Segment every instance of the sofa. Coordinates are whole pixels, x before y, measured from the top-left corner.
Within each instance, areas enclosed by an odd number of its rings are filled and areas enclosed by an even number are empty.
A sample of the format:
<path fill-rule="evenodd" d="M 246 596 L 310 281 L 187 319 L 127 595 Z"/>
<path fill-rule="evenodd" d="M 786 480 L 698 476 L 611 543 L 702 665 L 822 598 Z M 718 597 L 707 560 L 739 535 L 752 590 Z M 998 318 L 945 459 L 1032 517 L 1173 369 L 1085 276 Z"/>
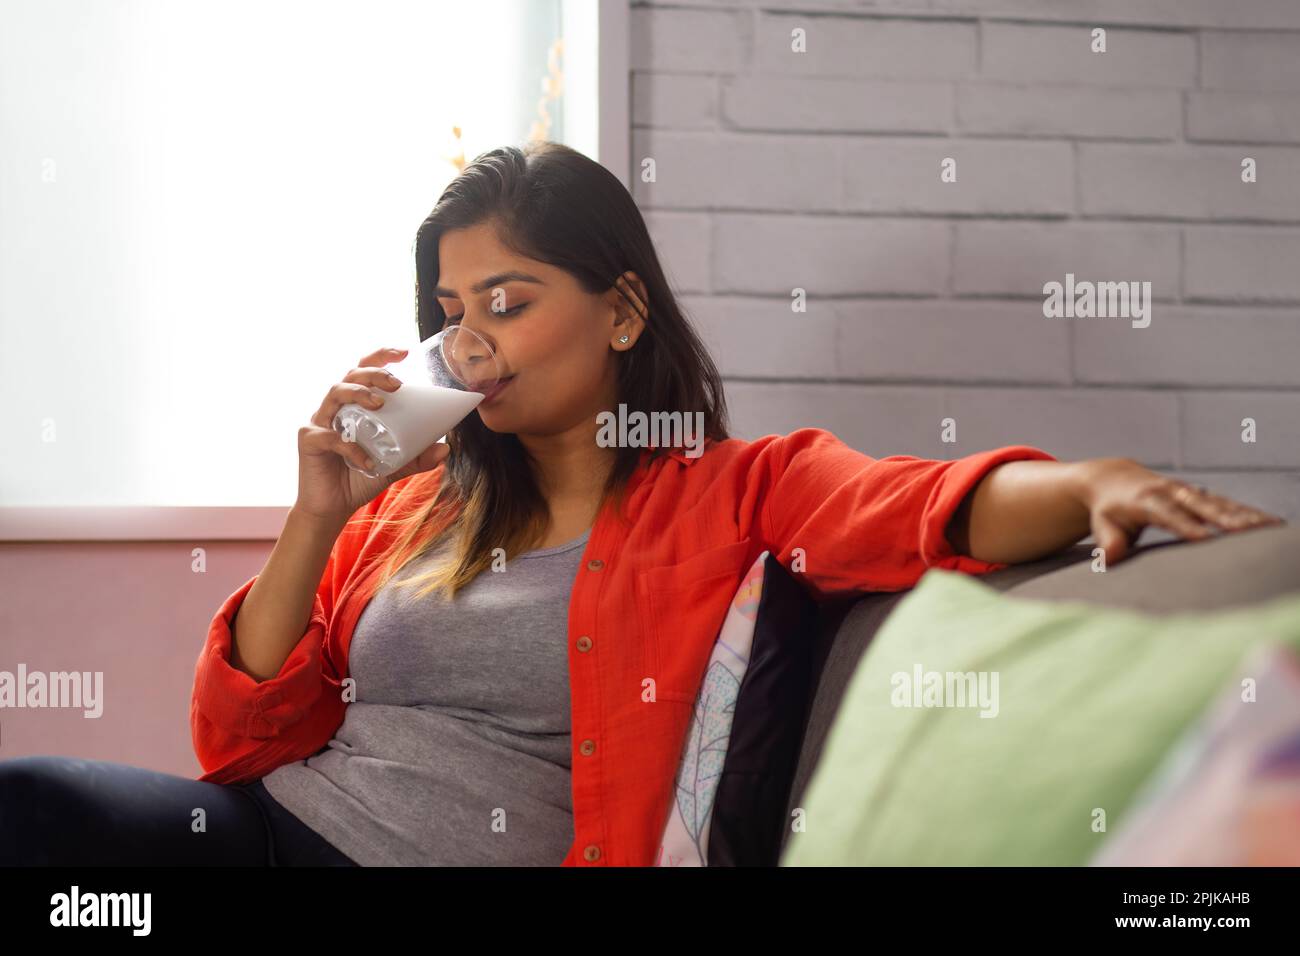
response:
<path fill-rule="evenodd" d="M 980 582 L 1007 595 L 1046 601 L 1076 601 L 1161 615 L 1242 607 L 1300 592 L 1300 526 L 1282 525 L 1214 537 L 1197 542 L 1168 539 L 1140 543 L 1127 558 L 1099 574 L 1093 570 L 1092 544 L 1083 543 L 1040 561 L 1010 567 L 978 577 Z M 801 806 L 848 685 L 871 643 L 907 591 L 871 594 L 819 607 L 817 615 L 811 691 L 797 763 L 789 793 L 786 820 Z M 787 825 L 781 847 L 790 842 L 790 829 Z"/>

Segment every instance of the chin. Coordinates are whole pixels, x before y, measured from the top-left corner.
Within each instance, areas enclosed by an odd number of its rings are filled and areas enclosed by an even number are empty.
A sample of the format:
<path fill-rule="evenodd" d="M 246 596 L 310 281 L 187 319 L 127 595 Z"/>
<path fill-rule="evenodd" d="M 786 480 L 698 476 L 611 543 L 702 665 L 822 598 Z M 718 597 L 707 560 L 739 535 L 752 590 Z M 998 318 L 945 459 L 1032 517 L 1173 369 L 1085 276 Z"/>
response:
<path fill-rule="evenodd" d="M 484 410 L 480 408 L 478 411 L 482 422 L 491 432 L 505 434 L 515 433 L 519 430 L 510 422 L 510 418 L 499 409 L 490 409 Z"/>

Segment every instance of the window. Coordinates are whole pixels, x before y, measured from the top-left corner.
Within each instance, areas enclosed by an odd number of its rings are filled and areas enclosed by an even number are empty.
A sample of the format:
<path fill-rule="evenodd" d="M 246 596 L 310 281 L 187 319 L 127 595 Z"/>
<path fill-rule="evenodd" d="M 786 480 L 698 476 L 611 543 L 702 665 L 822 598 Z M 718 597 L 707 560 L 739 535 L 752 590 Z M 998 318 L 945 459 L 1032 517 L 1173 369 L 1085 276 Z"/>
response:
<path fill-rule="evenodd" d="M 532 139 L 542 100 L 551 125 L 540 136 L 580 148 L 626 178 L 626 8 L 594 0 L 346 3 L 299 0 L 199 2 L 184 0 L 0 0 L 0 143 L 0 391 L 9 421 L 5 453 L 0 456 L 0 537 L 36 538 L 53 515 L 56 538 L 118 509 L 210 509 L 212 533 L 231 526 L 225 508 L 279 509 L 257 528 L 273 537 L 297 487 L 296 433 L 334 382 L 373 348 L 415 339 L 412 246 L 416 229 L 456 170 L 455 157 Z M 565 73 L 562 95 L 547 97 L 542 83 L 557 67 Z M 164 510 L 147 536 L 170 536 Z M 129 536 L 123 517 L 120 511 L 109 537 Z M 192 516 L 177 536 L 203 532 Z"/>

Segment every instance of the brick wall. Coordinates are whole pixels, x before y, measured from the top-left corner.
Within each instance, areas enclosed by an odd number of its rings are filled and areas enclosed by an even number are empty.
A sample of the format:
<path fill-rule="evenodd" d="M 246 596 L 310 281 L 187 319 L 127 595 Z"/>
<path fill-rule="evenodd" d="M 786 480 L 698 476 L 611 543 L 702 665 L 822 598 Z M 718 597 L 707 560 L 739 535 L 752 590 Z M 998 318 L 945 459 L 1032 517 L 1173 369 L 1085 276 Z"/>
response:
<path fill-rule="evenodd" d="M 1300 3 L 1295 0 L 794 0 L 664 3 L 632 3 L 632 183 L 672 280 L 725 375 L 734 434 L 747 438 L 817 424 L 870 455 L 907 454 L 949 459 L 1001 444 L 1035 444 L 1063 459 L 1122 455 L 1300 521 Z M 1118 317 L 1046 318 L 1043 284 L 1077 280 L 1150 282 L 1153 307 L 1147 329 Z M 940 163 L 955 158 L 957 181 L 941 182 Z M 955 419 L 957 442 L 942 441 L 941 421 Z M 790 308 L 795 288 L 806 289 L 807 312 Z M 1097 27 L 1106 29 L 1106 53 L 1090 50 Z M 1257 182 L 1241 181 L 1245 157 L 1256 162 Z M 1241 441 L 1245 418 L 1255 421 L 1256 442 Z M 794 30 L 803 29 L 807 52 L 792 52 Z M 642 179 L 645 158 L 654 159 L 654 182 Z"/>

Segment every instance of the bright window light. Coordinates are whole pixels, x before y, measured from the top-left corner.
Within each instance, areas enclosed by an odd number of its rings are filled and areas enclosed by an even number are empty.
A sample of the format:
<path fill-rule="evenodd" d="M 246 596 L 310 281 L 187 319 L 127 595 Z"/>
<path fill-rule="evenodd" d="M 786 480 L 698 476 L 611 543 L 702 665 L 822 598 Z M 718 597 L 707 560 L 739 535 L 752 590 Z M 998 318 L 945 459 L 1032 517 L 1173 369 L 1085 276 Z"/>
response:
<path fill-rule="evenodd" d="M 413 243 L 417 228 L 457 169 L 453 157 L 526 142 L 533 133 L 554 44 L 568 33 L 593 43 L 596 3 L 526 0 L 455 3 L 401 0 L 358 1 L 0 0 L 0 394 L 9 424 L 0 465 L 0 506 L 279 506 L 293 503 L 297 479 L 296 434 L 326 393 L 367 351 L 415 338 Z M 594 100 L 586 93 L 582 116 L 564 117 L 567 97 L 547 101 L 547 137 L 591 154 Z"/>

